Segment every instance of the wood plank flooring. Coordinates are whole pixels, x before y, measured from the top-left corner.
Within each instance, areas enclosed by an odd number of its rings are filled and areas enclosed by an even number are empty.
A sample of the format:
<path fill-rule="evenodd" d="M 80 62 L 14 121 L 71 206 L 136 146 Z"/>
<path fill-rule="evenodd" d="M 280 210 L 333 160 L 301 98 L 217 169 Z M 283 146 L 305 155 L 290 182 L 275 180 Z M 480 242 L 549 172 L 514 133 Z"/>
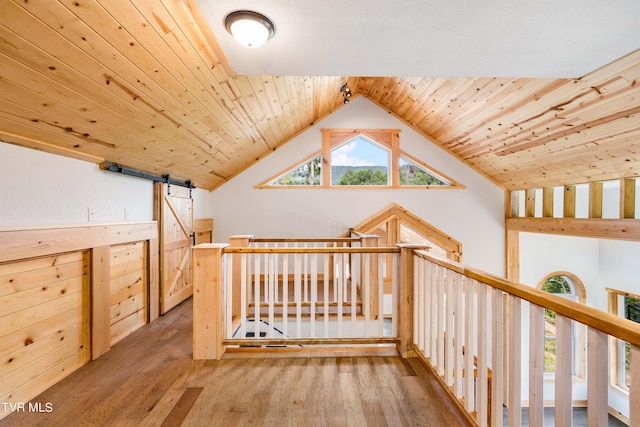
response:
<path fill-rule="evenodd" d="M 464 426 L 469 425 L 449 401 L 438 384 L 415 359 L 405 360 L 395 356 L 286 357 L 230 358 L 219 361 L 193 361 L 191 352 L 192 332 L 192 304 L 190 298 L 158 320 L 143 327 L 119 343 L 100 358 L 86 365 L 33 400 L 51 408 L 52 412 L 16 412 L 0 421 L 0 426 L 284 426 Z"/>

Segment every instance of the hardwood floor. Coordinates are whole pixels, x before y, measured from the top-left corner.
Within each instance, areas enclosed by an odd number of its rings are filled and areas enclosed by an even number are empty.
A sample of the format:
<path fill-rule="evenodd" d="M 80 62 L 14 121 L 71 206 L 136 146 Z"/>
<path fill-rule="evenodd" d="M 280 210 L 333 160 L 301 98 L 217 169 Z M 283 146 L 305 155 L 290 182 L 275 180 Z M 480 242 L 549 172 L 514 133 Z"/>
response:
<path fill-rule="evenodd" d="M 33 400 L 41 404 L 44 412 L 16 412 L 0 421 L 0 426 L 302 426 L 464 426 L 469 425 L 449 401 L 436 381 L 428 374 L 417 360 L 404 360 L 396 356 L 328 357 L 229 358 L 218 361 L 192 361 L 192 305 L 189 299 L 158 320 L 145 326 L 119 343 L 100 358 L 86 365 Z"/>

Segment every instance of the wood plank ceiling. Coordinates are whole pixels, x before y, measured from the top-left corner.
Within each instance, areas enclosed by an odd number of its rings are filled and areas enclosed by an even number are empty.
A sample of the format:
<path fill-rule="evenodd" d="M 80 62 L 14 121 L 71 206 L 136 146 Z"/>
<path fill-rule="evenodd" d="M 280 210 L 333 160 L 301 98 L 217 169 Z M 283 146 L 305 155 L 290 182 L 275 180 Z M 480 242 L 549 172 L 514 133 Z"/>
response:
<path fill-rule="evenodd" d="M 156 174 L 170 174 L 173 178 L 193 181 L 198 187 L 213 189 L 344 105 L 338 88 L 347 80 L 355 96 L 365 96 L 506 189 L 524 189 L 639 176 L 640 163 L 640 50 L 580 79 L 272 76 L 237 76 L 232 73 L 193 0 L 69 0 L 5 1 L 0 16 L 0 140 L 95 162 L 107 160 Z"/>

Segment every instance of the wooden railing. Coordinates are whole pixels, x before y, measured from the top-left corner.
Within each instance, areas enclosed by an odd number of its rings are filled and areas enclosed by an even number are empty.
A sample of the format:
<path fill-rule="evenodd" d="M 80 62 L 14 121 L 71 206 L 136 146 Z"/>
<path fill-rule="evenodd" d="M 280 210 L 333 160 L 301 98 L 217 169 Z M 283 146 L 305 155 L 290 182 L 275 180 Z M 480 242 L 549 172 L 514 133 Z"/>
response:
<path fill-rule="evenodd" d="M 392 254 L 393 263 L 398 264 L 399 248 L 359 247 L 326 247 L 327 240 L 318 247 L 234 247 L 227 245 L 200 245 L 193 248 L 195 268 L 194 327 L 194 358 L 219 358 L 227 346 L 350 344 L 388 344 L 397 342 L 397 311 L 393 311 L 387 319 L 383 315 L 384 285 L 382 271 L 385 254 Z M 211 311 L 212 304 L 222 309 L 211 318 L 199 313 L 199 308 L 208 305 Z M 207 303 L 199 297 L 211 291 L 211 284 L 215 287 Z M 397 298 L 398 286 L 394 280 L 391 298 Z M 209 332 L 209 338 L 203 337 L 196 330 Z"/>
<path fill-rule="evenodd" d="M 508 426 L 521 426 L 522 376 L 522 339 L 529 339 L 529 426 L 543 426 L 544 340 L 545 308 L 556 312 L 556 340 L 555 391 L 555 426 L 572 426 L 572 325 L 574 321 L 586 326 L 588 333 L 587 405 L 589 426 L 608 426 L 608 348 L 609 336 L 630 342 L 631 354 L 630 426 L 640 425 L 640 393 L 636 391 L 640 383 L 640 325 L 618 317 L 533 288 L 517 284 L 453 262 L 436 258 L 423 251 L 416 251 L 413 259 L 414 343 L 416 353 L 430 366 L 462 408 L 481 426 L 503 426 L 503 405 L 508 402 Z M 522 330 L 522 319 L 530 318 L 528 330 Z"/>
<path fill-rule="evenodd" d="M 271 248 L 232 247 L 224 244 L 194 246 L 194 359 L 220 358 L 227 346 L 395 343 L 402 357 L 418 357 L 430 368 L 470 420 L 481 426 L 502 426 L 506 406 L 509 426 L 521 426 L 522 402 L 527 400 L 526 388 L 521 385 L 528 379 L 528 425 L 543 426 L 544 406 L 552 402 L 555 407 L 555 426 L 572 425 L 573 359 L 572 326 L 575 321 L 587 330 L 587 358 L 586 383 L 589 426 L 608 425 L 608 349 L 610 337 L 630 342 L 631 378 L 629 409 L 630 426 L 640 426 L 640 325 L 590 307 L 447 260 L 435 257 L 409 244 L 388 248 L 365 247 Z M 393 333 L 382 334 L 371 304 L 381 296 L 381 264 L 386 254 L 393 254 Z M 556 313 L 556 344 L 554 383 L 555 395 L 544 396 L 545 308 Z M 224 299 L 222 295 L 233 295 L 234 282 L 240 284 L 238 312 L 234 314 L 234 297 Z M 270 325 L 280 322 L 278 331 L 258 328 L 261 319 Z M 528 366 L 521 350 L 529 339 Z M 304 299 L 303 281 L 308 279 L 309 295 Z M 336 299 L 325 297 L 325 291 L 335 292 Z M 304 267 L 303 256 L 311 257 L 308 267 Z M 356 329 L 357 324 L 367 325 L 365 332 Z M 367 283 L 373 284 L 360 290 L 356 286 Z M 350 296 L 360 293 L 361 301 Z M 370 298 L 376 288 L 378 296 Z"/>

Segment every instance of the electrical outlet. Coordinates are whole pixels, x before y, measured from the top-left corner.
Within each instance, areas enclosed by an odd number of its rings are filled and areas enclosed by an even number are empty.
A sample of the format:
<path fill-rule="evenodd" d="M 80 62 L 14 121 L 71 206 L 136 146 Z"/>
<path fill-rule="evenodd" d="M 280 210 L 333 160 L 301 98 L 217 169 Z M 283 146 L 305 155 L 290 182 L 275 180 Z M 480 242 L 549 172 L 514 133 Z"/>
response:
<path fill-rule="evenodd" d="M 87 212 L 87 217 L 89 222 L 94 221 L 95 217 L 95 209 L 91 207 L 88 207 Z"/>

